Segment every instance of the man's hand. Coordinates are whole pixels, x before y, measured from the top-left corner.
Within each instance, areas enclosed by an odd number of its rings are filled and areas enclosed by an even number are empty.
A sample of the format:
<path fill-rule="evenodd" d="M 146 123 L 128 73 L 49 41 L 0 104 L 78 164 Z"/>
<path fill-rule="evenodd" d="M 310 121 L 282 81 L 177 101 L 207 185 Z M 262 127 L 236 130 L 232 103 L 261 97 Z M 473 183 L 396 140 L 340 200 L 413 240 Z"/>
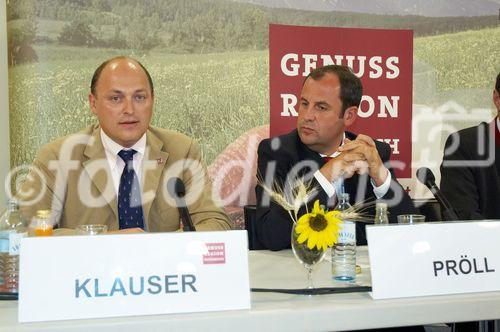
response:
<path fill-rule="evenodd" d="M 328 181 L 332 182 L 336 180 L 342 176 L 345 178 L 350 178 L 356 173 L 362 174 L 367 171 L 368 167 L 366 161 L 364 161 L 364 157 L 361 153 L 353 151 L 348 151 L 337 156 L 333 158 L 324 165 L 320 170 L 323 175 Z"/>
<path fill-rule="evenodd" d="M 389 170 L 384 165 L 377 151 L 375 143 L 371 137 L 359 134 L 355 141 L 346 140 L 346 143 L 337 150 L 342 153 L 340 155 L 345 155 L 344 159 L 346 162 L 350 162 L 358 166 L 354 169 L 362 171 L 360 162 L 366 162 L 365 166 L 367 169 L 369 175 L 374 182 L 376 187 L 381 186 L 387 178 Z M 361 156 L 361 158 L 357 157 Z"/>

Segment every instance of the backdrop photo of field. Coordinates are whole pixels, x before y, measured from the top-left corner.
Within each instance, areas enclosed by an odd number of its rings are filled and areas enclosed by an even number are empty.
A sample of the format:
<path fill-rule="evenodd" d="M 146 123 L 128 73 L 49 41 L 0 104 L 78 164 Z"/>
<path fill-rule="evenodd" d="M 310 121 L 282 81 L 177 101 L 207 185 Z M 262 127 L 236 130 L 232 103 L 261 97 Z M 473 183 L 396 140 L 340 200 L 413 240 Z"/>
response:
<path fill-rule="evenodd" d="M 199 55 L 175 55 L 153 54 L 141 60 L 151 73 L 155 84 L 155 109 L 153 125 L 180 131 L 194 137 L 200 141 L 206 159 L 209 163 L 230 143 L 247 130 L 268 122 L 268 99 L 267 52 L 263 51 Z M 58 137 L 75 132 L 96 121 L 90 113 L 87 96 L 89 91 L 90 77 L 101 60 L 118 53 L 111 50 L 98 55 L 98 60 L 85 60 L 48 61 L 43 63 L 21 65 L 11 69 L 9 82 L 11 115 L 11 149 L 12 165 L 18 165 L 31 162 L 40 146 Z M 66 48 L 61 51 L 69 55 L 68 59 L 87 58 L 83 48 Z"/>
<path fill-rule="evenodd" d="M 450 34 L 415 38 L 414 43 L 414 58 L 421 64 L 426 64 L 420 68 L 415 67 L 415 72 L 423 73 L 426 69 L 431 71 L 434 78 L 430 77 L 426 80 L 422 77 L 415 75 L 417 88 L 413 88 L 416 95 L 415 103 L 435 105 L 449 100 L 453 100 L 468 108 L 481 107 L 492 108 L 491 95 L 494 80 L 500 69 L 499 51 L 500 47 L 500 27 L 474 30 Z M 428 86 L 422 86 L 423 82 Z"/>
<path fill-rule="evenodd" d="M 69 0 L 16 0 L 8 4 L 10 126 L 12 167 L 31 162 L 40 146 L 56 138 L 76 131 L 95 121 L 89 110 L 87 98 L 89 82 L 94 69 L 107 58 L 121 54 L 137 57 L 151 72 L 155 83 L 156 99 L 154 125 L 181 131 L 199 140 L 207 163 L 211 163 L 221 151 L 247 130 L 269 122 L 268 23 L 274 23 L 306 25 L 414 29 L 414 103 L 436 108 L 452 99 L 467 108 L 491 108 L 491 84 L 499 69 L 500 30 L 496 13 L 487 16 L 429 17 L 410 15 L 375 15 L 367 13 L 324 12 L 274 8 L 224 0 L 156 0 L 145 3 L 128 0 L 95 0 L 91 1 Z"/>

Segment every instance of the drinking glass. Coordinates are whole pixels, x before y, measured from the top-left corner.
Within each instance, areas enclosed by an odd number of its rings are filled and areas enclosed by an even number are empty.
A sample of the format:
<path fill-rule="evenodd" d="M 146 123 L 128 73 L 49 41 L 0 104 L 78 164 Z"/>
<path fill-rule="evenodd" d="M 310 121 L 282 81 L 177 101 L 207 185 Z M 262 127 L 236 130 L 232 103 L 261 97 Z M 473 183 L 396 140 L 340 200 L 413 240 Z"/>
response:
<path fill-rule="evenodd" d="M 425 222 L 425 215 L 413 214 L 405 214 L 403 215 L 399 215 L 397 216 L 398 224 L 410 224 L 421 223 Z"/>
<path fill-rule="evenodd" d="M 292 250 L 295 256 L 298 260 L 305 268 L 307 273 L 308 286 L 309 290 L 314 288 L 312 276 L 313 269 L 317 263 L 321 262 L 325 256 L 326 252 L 322 250 L 315 247 L 312 249 L 307 248 L 307 240 L 301 244 L 297 243 L 298 235 L 295 230 L 296 224 L 292 226 L 291 239 Z"/>
<path fill-rule="evenodd" d="M 107 225 L 99 224 L 88 224 L 84 225 L 81 225 L 77 226 L 76 230 L 78 235 L 96 235 L 106 233 L 108 228 Z"/>

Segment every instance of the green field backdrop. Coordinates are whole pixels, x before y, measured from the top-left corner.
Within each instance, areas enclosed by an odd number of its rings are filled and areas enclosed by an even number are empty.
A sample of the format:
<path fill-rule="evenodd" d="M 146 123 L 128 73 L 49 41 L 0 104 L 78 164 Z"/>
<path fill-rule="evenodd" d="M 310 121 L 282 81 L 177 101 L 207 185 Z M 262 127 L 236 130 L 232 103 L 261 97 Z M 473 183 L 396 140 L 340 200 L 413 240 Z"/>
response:
<path fill-rule="evenodd" d="M 152 54 L 142 61 L 152 74 L 155 86 L 155 104 L 153 125 L 177 130 L 194 137 L 200 141 L 207 162 L 211 162 L 220 151 L 246 130 L 268 122 L 268 57 L 266 51 L 193 55 Z M 54 59 L 35 64 L 17 66 L 10 71 L 11 143 L 12 166 L 31 162 L 40 146 L 56 138 L 79 130 L 96 121 L 89 111 L 88 97 L 90 77 L 101 60 L 120 51 L 106 51 L 87 57 L 86 48 L 67 48 L 52 50 L 58 57 L 64 54 L 65 59 L 91 58 L 87 61 Z"/>
<path fill-rule="evenodd" d="M 88 3 L 74 0 L 30 1 L 20 0 L 9 8 L 9 80 L 11 159 L 12 166 L 31 163 L 40 146 L 56 138 L 79 130 L 95 121 L 90 112 L 87 99 L 90 78 L 95 68 L 108 57 L 122 54 L 137 57 L 152 72 L 156 94 L 154 125 L 181 131 L 199 140 L 206 160 L 209 165 L 225 147 L 247 130 L 269 122 L 269 79 L 267 41 L 267 27 L 269 22 L 293 24 L 335 26 L 359 26 L 414 29 L 414 104 L 435 107 L 452 100 L 467 108 L 492 108 L 491 95 L 494 80 L 499 70 L 500 29 L 496 16 L 465 18 L 435 18 L 357 14 L 322 13 L 273 9 L 224 1 L 154 1 L 158 5 L 176 9 L 170 16 L 142 8 L 139 16 L 127 18 L 129 10 L 109 6 L 113 3 L 134 7 L 134 1 L 92 1 L 93 7 L 86 8 Z M 146 29 L 143 43 L 134 33 L 134 29 Z M 29 49 L 24 55 L 15 53 L 21 46 Z M 148 40 L 156 42 L 155 46 L 147 44 Z"/>

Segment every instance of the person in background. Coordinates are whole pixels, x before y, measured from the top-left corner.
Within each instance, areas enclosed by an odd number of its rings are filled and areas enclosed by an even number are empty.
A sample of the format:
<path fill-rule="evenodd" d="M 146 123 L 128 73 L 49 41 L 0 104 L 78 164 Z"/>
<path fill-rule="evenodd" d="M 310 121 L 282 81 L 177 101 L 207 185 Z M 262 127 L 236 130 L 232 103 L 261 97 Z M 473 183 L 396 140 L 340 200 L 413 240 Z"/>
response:
<path fill-rule="evenodd" d="M 446 141 L 443 160 L 441 167 L 441 190 L 452 206 L 460 219 L 467 220 L 500 219 L 500 160 L 495 157 L 500 154 L 500 72 L 497 76 L 492 99 L 497 111 L 497 116 L 489 123 L 483 122 L 476 126 L 461 130 L 450 135 Z"/>

